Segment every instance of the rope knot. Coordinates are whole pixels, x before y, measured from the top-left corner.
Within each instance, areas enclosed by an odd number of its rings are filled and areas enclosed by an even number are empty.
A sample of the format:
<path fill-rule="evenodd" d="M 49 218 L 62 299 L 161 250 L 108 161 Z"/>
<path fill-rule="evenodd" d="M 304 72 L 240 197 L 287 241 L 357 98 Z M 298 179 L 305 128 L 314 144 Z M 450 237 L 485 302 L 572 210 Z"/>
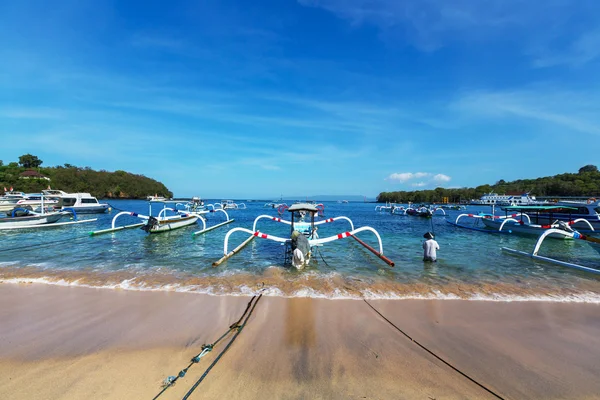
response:
<path fill-rule="evenodd" d="M 162 386 L 165 388 L 170 386 L 173 385 L 176 380 L 176 377 L 174 376 L 168 376 L 168 377 L 164 379 Z"/>

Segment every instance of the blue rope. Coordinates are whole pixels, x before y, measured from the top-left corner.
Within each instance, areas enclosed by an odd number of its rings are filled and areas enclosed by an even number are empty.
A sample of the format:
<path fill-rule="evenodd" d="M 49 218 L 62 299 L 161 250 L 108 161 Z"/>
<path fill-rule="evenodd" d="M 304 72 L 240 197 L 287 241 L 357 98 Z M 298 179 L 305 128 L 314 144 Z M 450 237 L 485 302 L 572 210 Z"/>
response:
<path fill-rule="evenodd" d="M 163 389 L 151 400 L 155 400 L 165 392 L 169 387 L 174 386 L 178 379 L 185 377 L 188 370 L 193 364 L 198 363 L 206 355 L 213 350 L 213 348 L 231 332 L 237 329 L 236 337 L 245 324 L 248 318 L 244 322 L 244 324 L 240 325 L 241 321 L 245 317 L 257 295 L 254 295 L 248 303 L 241 317 L 236 322 L 231 325 L 227 331 L 223 334 L 212 344 L 203 344 L 200 353 L 199 353 L 191 359 L 190 363 L 175 376 L 168 376 L 163 382 Z M 258 300 L 255 301 L 250 313 L 252 312 Z M 262 292 L 258 297 L 262 296 Z M 261 291 L 265 289 L 261 289 Z"/>
<path fill-rule="evenodd" d="M 262 292 L 256 300 L 253 305 L 245 319 L 242 325 L 238 326 L 238 329 L 236 333 L 227 345 L 216 358 L 207 369 L 203 374 L 181 400 L 187 400 L 194 391 L 220 359 L 231 346 L 246 325 L 256 306 L 258 302 L 262 296 Z M 251 301 L 254 300 L 254 296 Z"/>

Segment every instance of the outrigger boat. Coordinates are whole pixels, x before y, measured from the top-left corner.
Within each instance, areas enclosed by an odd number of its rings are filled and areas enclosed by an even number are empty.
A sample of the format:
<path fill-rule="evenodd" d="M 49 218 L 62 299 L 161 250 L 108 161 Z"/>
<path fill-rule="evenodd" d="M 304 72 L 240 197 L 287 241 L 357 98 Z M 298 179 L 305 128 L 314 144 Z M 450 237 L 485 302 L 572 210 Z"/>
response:
<path fill-rule="evenodd" d="M 246 205 L 243 203 L 236 203 L 232 200 L 222 200 L 220 204 L 223 209 L 246 209 Z"/>
<path fill-rule="evenodd" d="M 381 239 L 376 230 L 368 226 L 355 229 L 353 223 L 349 218 L 342 216 L 319 221 L 315 221 L 315 217 L 319 214 L 320 209 L 315 204 L 300 203 L 291 206 L 286 210 L 291 213 L 291 221 L 268 215 L 260 215 L 255 219 L 252 230 L 239 227 L 232 229 L 226 234 L 224 242 L 224 256 L 212 265 L 216 267 L 239 251 L 252 240 L 257 237 L 285 244 L 285 249 L 284 265 L 292 265 L 298 269 L 303 269 L 310 261 L 313 251 L 317 246 L 343 238 L 352 237 L 369 250 L 389 265 L 394 266 L 393 262 L 383 255 L 383 248 Z M 263 233 L 257 230 L 257 222 L 262 218 L 289 225 L 291 230 L 289 238 L 279 237 Z M 319 238 L 316 226 L 327 223 L 331 223 L 339 220 L 347 220 L 350 224 L 351 230 L 324 238 Z M 379 252 L 355 236 L 362 231 L 372 231 L 377 238 L 379 245 Z M 230 252 L 228 246 L 229 237 L 236 232 L 244 232 L 251 235 L 243 243 Z"/>
<path fill-rule="evenodd" d="M 181 228 L 192 225 L 200 220 L 203 225 L 203 229 L 193 233 L 193 236 L 202 234 L 229 223 L 234 222 L 223 209 L 212 210 L 208 210 L 201 208 L 193 209 L 194 202 L 192 201 L 186 210 L 181 210 L 176 207 L 181 204 L 174 201 L 162 201 L 163 206 L 156 217 L 152 215 L 152 204 L 158 201 L 149 201 L 149 215 L 139 214 L 135 212 L 123 211 L 115 215 L 111 223 L 111 228 L 97 231 L 90 232 L 91 236 L 107 233 L 117 232 L 117 231 L 139 227 L 147 233 L 159 233 Z M 225 213 L 226 221 L 218 225 L 207 228 L 205 215 L 217 211 Z M 116 226 L 116 222 L 118 218 L 126 215 L 138 218 L 146 222 L 120 226 Z M 166 207 L 169 203 L 174 204 L 174 207 Z"/>
<path fill-rule="evenodd" d="M 399 207 L 396 203 L 392 203 L 386 202 L 385 205 L 379 205 L 375 207 L 375 211 L 378 212 L 393 212 L 394 209 L 398 207 Z"/>
<path fill-rule="evenodd" d="M 539 212 L 543 212 L 552 214 L 553 209 L 560 209 L 564 211 L 567 207 L 539 206 L 515 206 L 513 207 L 505 207 L 506 215 L 502 216 L 482 213 L 478 214 L 460 214 L 453 223 L 447 219 L 446 222 L 458 227 L 491 233 L 515 233 L 539 236 L 543 231 L 568 225 L 583 224 L 587 226 L 591 232 L 595 230 L 587 220 L 580 218 L 566 222 L 557 220 L 550 224 L 538 224 Z M 483 228 L 474 224 L 471 226 L 460 224 L 459 220 L 464 217 L 473 218 L 477 222 L 482 222 Z M 553 233 L 549 237 L 560 238 L 569 238 L 564 235 Z M 517 212 L 509 215 L 508 210 Z M 528 214 L 533 214 L 534 221 L 532 223 L 532 216 Z M 526 214 L 524 211 L 530 211 Z"/>
<path fill-rule="evenodd" d="M 546 237 L 551 237 L 551 235 L 561 235 L 569 239 L 583 240 L 589 242 L 594 246 L 596 250 L 600 252 L 600 239 L 595 237 L 587 236 L 571 229 L 565 229 L 560 229 L 553 228 L 547 230 L 541 234 L 536 243 L 532 252 L 533 253 L 529 253 L 505 247 L 502 247 L 502 250 L 515 255 L 529 257 L 538 260 L 566 267 L 594 273 L 600 274 L 600 265 L 595 268 L 584 266 L 555 259 L 550 257 L 540 256 L 538 255 L 541 245 Z"/>
<path fill-rule="evenodd" d="M 404 210 L 404 214 L 407 215 L 417 216 L 427 218 L 431 218 L 434 214 L 438 210 L 442 211 L 443 215 L 446 215 L 444 210 L 441 208 L 432 208 L 424 206 L 422 206 L 415 208 L 409 207 Z"/>
<path fill-rule="evenodd" d="M 70 209 L 54 212 L 45 213 L 44 200 L 42 195 L 41 212 L 36 212 L 23 208 L 16 208 L 9 212 L 8 217 L 0 218 L 0 230 L 33 229 L 39 228 L 54 227 L 92 222 L 96 221 L 97 219 L 78 220 L 76 212 Z M 59 222 L 57 221 L 68 215 L 72 215 L 74 220 L 73 221 Z"/>
<path fill-rule="evenodd" d="M 563 201 L 552 204 L 547 204 L 554 207 L 548 211 L 541 210 L 537 212 L 537 219 L 539 224 L 548 224 L 557 220 L 569 222 L 575 218 L 580 219 L 585 219 L 593 226 L 595 230 L 600 230 L 600 202 L 595 198 L 589 198 L 586 202 L 568 201 Z M 581 223 L 573 227 L 576 229 L 587 229 L 587 224 Z M 515 207 L 502 207 L 503 210 L 510 210 Z"/>

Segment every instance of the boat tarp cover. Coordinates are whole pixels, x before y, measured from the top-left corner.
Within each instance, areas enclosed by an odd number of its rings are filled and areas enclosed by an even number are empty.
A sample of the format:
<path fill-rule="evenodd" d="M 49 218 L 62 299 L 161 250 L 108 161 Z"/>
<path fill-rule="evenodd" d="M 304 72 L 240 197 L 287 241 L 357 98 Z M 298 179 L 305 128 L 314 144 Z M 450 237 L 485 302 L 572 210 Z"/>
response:
<path fill-rule="evenodd" d="M 502 208 L 505 210 L 512 211 L 524 210 L 541 211 L 552 211 L 560 209 L 565 210 L 577 210 L 578 208 L 566 206 L 507 206 Z"/>
<path fill-rule="evenodd" d="M 317 207 L 315 205 L 307 203 L 297 203 L 299 204 L 294 204 L 287 209 L 287 211 L 291 212 L 298 211 L 306 211 L 315 213 L 319 211 Z"/>

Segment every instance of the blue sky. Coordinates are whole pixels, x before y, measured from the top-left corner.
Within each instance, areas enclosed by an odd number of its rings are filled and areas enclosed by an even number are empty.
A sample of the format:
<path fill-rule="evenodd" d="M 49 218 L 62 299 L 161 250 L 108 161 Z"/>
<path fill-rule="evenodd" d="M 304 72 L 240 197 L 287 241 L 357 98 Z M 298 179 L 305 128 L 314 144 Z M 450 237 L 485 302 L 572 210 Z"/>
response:
<path fill-rule="evenodd" d="M 600 8 L 596 1 L 435 0 L 403 1 L 399 0 L 147 1 L 63 1 L 0 1 L 0 159 L 13 162 L 24 153 L 36 154 L 48 166 L 66 163 L 106 170 L 120 169 L 146 175 L 162 181 L 178 196 L 249 198 L 328 194 L 376 196 L 379 192 L 422 188 L 474 186 L 497 181 L 551 175 L 598 163 L 600 146 Z"/>

